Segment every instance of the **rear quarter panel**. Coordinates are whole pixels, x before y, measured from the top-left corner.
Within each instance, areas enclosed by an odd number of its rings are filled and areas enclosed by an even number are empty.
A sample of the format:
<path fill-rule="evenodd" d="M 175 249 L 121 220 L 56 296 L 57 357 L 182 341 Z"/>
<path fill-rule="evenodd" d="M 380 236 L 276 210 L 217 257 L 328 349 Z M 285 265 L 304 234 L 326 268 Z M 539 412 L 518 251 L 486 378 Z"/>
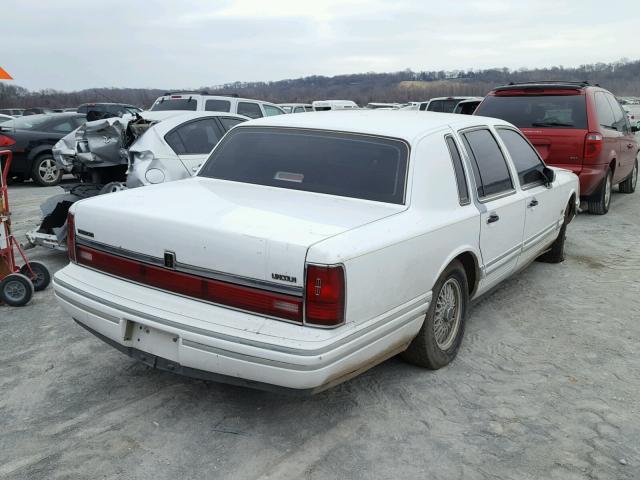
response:
<path fill-rule="evenodd" d="M 440 274 L 457 255 L 466 251 L 472 252 L 479 260 L 479 213 L 475 205 L 460 206 L 452 163 L 443 136 L 451 131 L 443 130 L 424 137 L 413 145 L 410 161 L 407 198 L 408 210 L 343 233 L 316 244 L 308 250 L 307 262 L 344 265 L 346 270 L 347 297 L 346 322 L 362 323 L 401 306 L 425 302 Z"/>

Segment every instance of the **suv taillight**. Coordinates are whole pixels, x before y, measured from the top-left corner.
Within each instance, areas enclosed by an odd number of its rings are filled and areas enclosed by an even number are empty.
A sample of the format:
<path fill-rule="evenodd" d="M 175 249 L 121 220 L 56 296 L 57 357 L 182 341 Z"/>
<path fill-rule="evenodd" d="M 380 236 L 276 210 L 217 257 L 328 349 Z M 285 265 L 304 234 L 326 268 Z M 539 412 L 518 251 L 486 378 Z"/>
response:
<path fill-rule="evenodd" d="M 305 322 L 311 325 L 332 327 L 342 324 L 344 320 L 345 294 L 345 275 L 343 266 L 329 266 L 307 265 L 305 301 Z"/>
<path fill-rule="evenodd" d="M 14 139 L 5 135 L 0 135 L 0 147 L 8 147 L 13 145 L 17 142 Z"/>
<path fill-rule="evenodd" d="M 67 246 L 69 259 L 76 264 L 76 257 L 75 234 L 75 225 L 74 216 L 72 213 L 68 213 L 67 222 Z"/>
<path fill-rule="evenodd" d="M 584 159 L 593 159 L 598 157 L 602 149 L 603 143 L 603 137 L 600 133 L 594 132 L 588 132 L 585 138 L 584 145 Z"/>

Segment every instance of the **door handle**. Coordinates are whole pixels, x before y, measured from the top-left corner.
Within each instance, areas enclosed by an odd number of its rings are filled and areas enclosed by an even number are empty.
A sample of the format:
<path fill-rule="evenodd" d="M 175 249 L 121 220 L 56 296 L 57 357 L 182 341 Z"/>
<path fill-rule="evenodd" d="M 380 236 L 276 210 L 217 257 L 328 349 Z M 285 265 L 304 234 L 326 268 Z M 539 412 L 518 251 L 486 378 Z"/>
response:
<path fill-rule="evenodd" d="M 488 217 L 487 222 L 488 224 L 496 222 L 499 220 L 499 216 L 497 214 L 493 213 Z"/>
<path fill-rule="evenodd" d="M 534 207 L 538 205 L 540 203 L 536 200 L 538 199 L 533 198 L 528 205 L 530 207 Z"/>

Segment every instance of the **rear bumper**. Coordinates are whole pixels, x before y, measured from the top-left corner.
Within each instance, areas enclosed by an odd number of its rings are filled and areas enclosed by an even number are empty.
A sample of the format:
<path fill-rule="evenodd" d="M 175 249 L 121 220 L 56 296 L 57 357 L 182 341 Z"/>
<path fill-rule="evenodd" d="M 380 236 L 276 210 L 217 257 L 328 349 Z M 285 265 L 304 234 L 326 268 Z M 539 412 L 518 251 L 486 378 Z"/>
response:
<path fill-rule="evenodd" d="M 607 164 L 595 165 L 557 164 L 553 164 L 553 166 L 565 169 L 571 171 L 579 177 L 580 185 L 580 192 L 582 197 L 587 197 L 595 193 L 604 180 L 609 167 Z"/>
<path fill-rule="evenodd" d="M 314 329 L 268 319 L 181 297 L 117 279 L 72 264 L 57 273 L 53 283 L 56 297 L 63 308 L 73 319 L 101 339 L 121 351 L 156 368 L 199 378 L 263 389 L 289 389 L 299 393 L 315 393 L 346 380 L 404 350 L 419 329 L 428 304 L 429 296 L 423 297 L 374 319 L 355 326 L 350 324 L 331 330 Z"/>

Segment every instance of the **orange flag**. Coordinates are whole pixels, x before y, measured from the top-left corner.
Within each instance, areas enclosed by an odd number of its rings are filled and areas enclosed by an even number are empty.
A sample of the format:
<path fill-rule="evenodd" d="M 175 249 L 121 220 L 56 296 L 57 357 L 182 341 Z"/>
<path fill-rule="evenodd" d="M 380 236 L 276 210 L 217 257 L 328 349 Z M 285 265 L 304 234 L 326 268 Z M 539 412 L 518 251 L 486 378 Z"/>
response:
<path fill-rule="evenodd" d="M 5 70 L 0 67 L 0 80 L 13 80 L 13 79 Z"/>

